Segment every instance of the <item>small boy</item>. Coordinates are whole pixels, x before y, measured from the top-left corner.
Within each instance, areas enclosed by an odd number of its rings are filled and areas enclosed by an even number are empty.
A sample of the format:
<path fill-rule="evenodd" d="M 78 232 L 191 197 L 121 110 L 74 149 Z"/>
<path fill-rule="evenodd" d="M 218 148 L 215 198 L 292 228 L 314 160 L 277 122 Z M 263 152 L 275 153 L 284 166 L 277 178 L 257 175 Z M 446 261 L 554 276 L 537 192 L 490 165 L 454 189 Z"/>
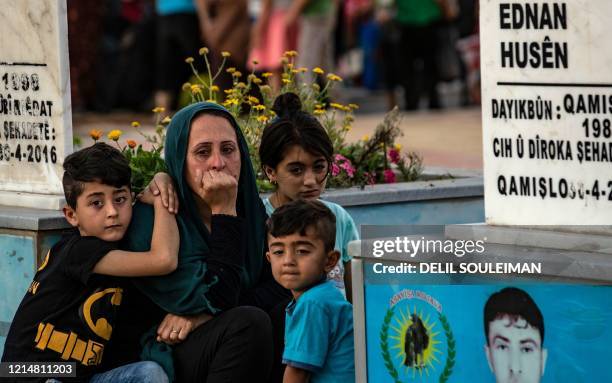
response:
<path fill-rule="evenodd" d="M 326 281 L 326 275 L 338 262 L 339 252 L 334 250 L 335 240 L 335 216 L 325 205 L 318 201 L 296 200 L 277 209 L 268 220 L 268 251 L 266 255 L 271 264 L 273 276 L 278 283 L 291 291 L 294 299 L 286 309 L 285 336 L 285 347 L 283 355 L 283 363 L 287 365 L 284 375 L 283 383 L 306 382 L 338 382 L 349 383 L 355 381 L 354 372 L 353 318 L 351 306 L 331 281 Z"/>
<path fill-rule="evenodd" d="M 66 219 L 75 229 L 51 248 L 37 272 L 13 319 L 6 341 L 2 362 L 76 362 L 76 378 L 65 381 L 129 381 L 167 382 L 167 377 L 160 366 L 152 362 L 139 362 L 102 373 L 99 369 L 105 346 L 110 339 L 117 311 L 122 299 L 122 290 L 119 276 L 130 277 L 168 274 L 176 269 L 179 244 L 179 234 L 175 218 L 162 204 L 161 198 L 145 193 L 142 200 L 155 206 L 154 229 L 150 252 L 130 252 L 118 250 L 118 243 L 123 237 L 130 223 L 132 212 L 131 171 L 128 163 L 120 151 L 104 143 L 96 144 L 67 156 L 64 165 L 63 187 L 67 204 L 63 210 Z M 44 377 L 30 381 L 45 381 Z"/>

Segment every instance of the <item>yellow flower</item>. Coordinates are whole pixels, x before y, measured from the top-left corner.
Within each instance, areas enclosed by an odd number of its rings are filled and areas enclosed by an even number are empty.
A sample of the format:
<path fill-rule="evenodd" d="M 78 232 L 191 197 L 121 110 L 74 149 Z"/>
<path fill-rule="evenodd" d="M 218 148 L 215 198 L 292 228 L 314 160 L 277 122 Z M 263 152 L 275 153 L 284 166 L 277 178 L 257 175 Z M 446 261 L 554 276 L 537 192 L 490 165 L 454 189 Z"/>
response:
<path fill-rule="evenodd" d="M 290 84 L 291 82 L 291 81 L 285 78 L 282 79 L 283 84 Z"/>
<path fill-rule="evenodd" d="M 332 73 L 329 73 L 327 76 L 327 78 L 331 81 L 339 82 L 342 81 L 342 78 L 339 76 Z"/>
<path fill-rule="evenodd" d="M 335 109 L 340 110 L 345 110 L 345 106 L 337 103 L 330 103 L 330 106 Z"/>
<path fill-rule="evenodd" d="M 199 54 L 203 56 L 209 53 L 209 51 L 207 47 L 203 47 L 199 49 Z"/>
<path fill-rule="evenodd" d="M 216 103 L 216 100 L 214 99 L 208 99 L 206 100 L 207 102 Z"/>
<path fill-rule="evenodd" d="M 140 127 L 140 123 L 137 121 L 133 121 L 131 124 L 132 127 L 136 128 Z"/>
<path fill-rule="evenodd" d="M 218 92 L 220 90 L 218 86 L 216 85 L 212 85 L 210 88 L 211 91 L 214 92 Z"/>
<path fill-rule="evenodd" d="M 246 84 L 244 82 L 240 82 L 235 85 L 236 87 L 236 88 L 240 89 L 244 89 L 246 88 Z"/>
<path fill-rule="evenodd" d="M 101 137 L 103 133 L 101 130 L 95 129 L 93 129 L 89 131 L 89 133 L 90 137 L 95 141 L 99 140 Z"/>
<path fill-rule="evenodd" d="M 357 104 L 351 103 L 349 104 L 348 105 L 349 108 L 354 110 L 359 109 L 359 106 Z"/>
<path fill-rule="evenodd" d="M 162 113 L 166 110 L 165 109 L 164 107 L 158 107 L 160 106 L 153 108 L 152 111 L 154 113 Z"/>
<path fill-rule="evenodd" d="M 261 75 L 264 78 L 268 78 L 272 76 L 274 74 L 270 72 L 266 72 Z"/>
<path fill-rule="evenodd" d="M 126 141 L 128 146 L 133 149 L 133 147 L 134 149 L 137 145 L 136 141 L 129 139 Z"/>
<path fill-rule="evenodd" d="M 315 104 L 315 108 L 319 109 L 323 109 L 324 108 L 324 104 Z"/>
<path fill-rule="evenodd" d="M 351 125 L 347 125 L 345 128 L 345 129 L 347 132 L 351 130 L 352 128 L 352 126 Z"/>
<path fill-rule="evenodd" d="M 108 133 L 107 137 L 111 140 L 116 141 L 118 141 L 121 135 L 122 135 L 122 131 L 120 130 L 112 130 L 112 131 Z"/>
<path fill-rule="evenodd" d="M 309 70 L 308 69 L 304 67 L 300 67 L 299 69 L 298 67 L 298 71 L 301 73 L 305 73 Z"/>
<path fill-rule="evenodd" d="M 398 143 L 395 144 L 395 148 L 397 151 L 401 151 L 402 147 L 402 145 Z"/>
<path fill-rule="evenodd" d="M 325 110 L 323 109 L 315 109 L 313 113 L 316 115 L 321 115 L 325 113 Z"/>
<path fill-rule="evenodd" d="M 191 83 L 187 82 L 182 85 L 182 90 L 185 91 L 189 91 L 191 88 Z"/>
<path fill-rule="evenodd" d="M 253 109 L 261 111 L 265 110 L 266 108 L 263 104 L 259 104 L 254 106 L 253 105 Z"/>
<path fill-rule="evenodd" d="M 299 73 L 299 71 L 295 69 L 292 69 L 291 72 L 295 74 Z"/>
<path fill-rule="evenodd" d="M 236 70 L 237 69 L 233 67 L 229 67 L 231 68 L 226 69 L 226 72 L 231 74 L 235 72 Z"/>
<path fill-rule="evenodd" d="M 315 74 L 323 75 L 325 73 L 324 70 L 319 67 L 317 67 L 312 70 Z"/>
<path fill-rule="evenodd" d="M 200 91 L 200 85 L 194 84 L 193 86 L 192 84 L 190 89 L 192 93 L 196 93 Z"/>
<path fill-rule="evenodd" d="M 187 57 L 185 60 L 186 63 L 190 64 L 194 62 L 194 58 L 192 57 Z"/>
<path fill-rule="evenodd" d="M 285 51 L 283 55 L 287 57 L 294 57 L 298 55 L 298 52 L 294 50 L 290 50 L 292 51 Z"/>
<path fill-rule="evenodd" d="M 167 116 L 160 122 L 163 124 L 169 124 L 171 122 L 171 118 L 168 116 Z"/>
<path fill-rule="evenodd" d="M 239 104 L 239 100 L 235 98 L 228 98 L 223 104 L 224 106 L 237 105 Z"/>
<path fill-rule="evenodd" d="M 258 98 L 257 98 L 253 96 L 249 96 L 248 99 L 249 102 L 253 104 L 259 104 L 259 102 Z"/>
<path fill-rule="evenodd" d="M 269 119 L 270 118 L 264 115 L 261 115 L 261 116 L 256 117 L 257 121 L 265 123 L 265 121 L 266 123 Z"/>
<path fill-rule="evenodd" d="M 233 89 L 225 89 L 224 92 L 225 93 L 229 95 L 229 94 L 233 93 Z"/>
<path fill-rule="evenodd" d="M 369 140 L 369 136 L 368 135 L 364 135 L 361 139 L 363 140 L 361 141 L 365 141 L 364 142 Z"/>
<path fill-rule="evenodd" d="M 238 78 L 242 76 L 242 73 L 239 71 L 234 71 L 232 74 L 233 77 Z"/>
<path fill-rule="evenodd" d="M 268 85 L 264 85 L 260 87 L 260 91 L 263 93 L 271 93 L 272 91 L 271 87 Z"/>
<path fill-rule="evenodd" d="M 262 80 L 256 77 L 254 78 L 253 78 L 252 82 L 256 84 L 261 84 L 262 82 Z"/>
<path fill-rule="evenodd" d="M 223 58 L 227 58 L 231 56 L 231 54 L 230 53 L 226 51 L 222 51 L 221 54 Z"/>
<path fill-rule="evenodd" d="M 293 69 L 293 65 L 294 66 L 292 63 L 288 63 L 287 66 L 288 69 Z"/>

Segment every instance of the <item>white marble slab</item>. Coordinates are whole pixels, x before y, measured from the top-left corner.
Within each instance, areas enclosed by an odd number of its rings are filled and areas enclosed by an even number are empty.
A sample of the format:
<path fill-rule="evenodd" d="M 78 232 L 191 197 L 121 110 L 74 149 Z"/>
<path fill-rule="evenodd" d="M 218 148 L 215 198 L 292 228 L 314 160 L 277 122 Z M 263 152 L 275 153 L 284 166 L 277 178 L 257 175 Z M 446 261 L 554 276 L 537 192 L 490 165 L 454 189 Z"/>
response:
<path fill-rule="evenodd" d="M 4 192 L 0 204 L 57 209 L 61 206 L 62 187 L 61 182 L 63 158 L 72 151 L 72 138 L 66 8 L 66 0 L 0 0 L 0 191 L 14 193 L 13 197 L 7 197 Z"/>
<path fill-rule="evenodd" d="M 483 140 L 486 223 L 500 225 L 610 225 L 612 221 L 612 45 L 612 0 L 574 0 L 558 1 L 544 0 L 520 1 L 480 0 Z"/>

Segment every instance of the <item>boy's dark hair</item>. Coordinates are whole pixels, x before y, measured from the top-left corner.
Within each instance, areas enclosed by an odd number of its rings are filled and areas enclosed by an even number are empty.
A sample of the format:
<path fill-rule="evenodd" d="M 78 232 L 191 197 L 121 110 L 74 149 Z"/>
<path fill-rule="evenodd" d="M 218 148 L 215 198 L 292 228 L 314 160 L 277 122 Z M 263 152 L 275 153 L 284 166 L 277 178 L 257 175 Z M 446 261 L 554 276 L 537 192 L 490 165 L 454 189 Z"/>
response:
<path fill-rule="evenodd" d="M 276 98 L 272 109 L 279 116 L 265 127 L 262 134 L 259 150 L 259 155 L 262 166 L 268 166 L 274 169 L 281 162 L 287 149 L 296 144 L 313 155 L 322 155 L 331 165 L 333 153 L 333 145 L 327 133 L 318 120 L 312 115 L 301 110 L 302 106 L 299 98 L 296 94 L 288 92 L 280 95 Z"/>
<path fill-rule="evenodd" d="M 485 305 L 484 310 L 484 326 L 487 343 L 489 342 L 489 325 L 492 321 L 502 318 L 506 316 L 510 317 L 512 324 L 520 318 L 524 319 L 529 325 L 537 329 L 540 333 L 542 345 L 544 340 L 544 322 L 542 313 L 531 297 L 523 290 L 513 287 L 509 287 L 501 290 L 490 296 Z"/>
<path fill-rule="evenodd" d="M 131 170 L 128 161 L 119 150 L 104 143 L 98 143 L 73 153 L 68 156 L 63 163 L 63 167 L 65 171 L 62 180 L 65 198 L 68 205 L 76 210 L 77 199 L 83 191 L 83 183 L 88 182 L 98 182 L 119 188 L 126 185 L 131 191 Z"/>
<path fill-rule="evenodd" d="M 336 219 L 332 211 L 319 201 L 295 200 L 276 209 L 267 222 L 268 233 L 274 237 L 282 237 L 297 233 L 301 235 L 306 235 L 306 230 L 310 227 L 314 228 L 316 237 L 322 240 L 324 244 L 326 252 L 332 251 L 335 247 L 336 227 Z"/>

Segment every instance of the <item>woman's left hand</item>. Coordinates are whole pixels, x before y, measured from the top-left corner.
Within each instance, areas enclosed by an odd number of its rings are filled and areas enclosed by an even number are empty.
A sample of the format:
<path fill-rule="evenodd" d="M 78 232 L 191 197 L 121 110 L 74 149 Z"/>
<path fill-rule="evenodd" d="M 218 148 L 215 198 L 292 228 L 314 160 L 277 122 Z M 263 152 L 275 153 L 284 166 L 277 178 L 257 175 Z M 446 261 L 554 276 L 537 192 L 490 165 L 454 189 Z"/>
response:
<path fill-rule="evenodd" d="M 179 208 L 179 200 L 175 190 L 172 178 L 166 173 L 161 172 L 155 174 L 155 175 L 149 184 L 138 197 L 142 202 L 152 204 L 156 195 L 161 197 L 163 206 L 167 208 L 170 213 L 177 213 Z"/>
<path fill-rule="evenodd" d="M 157 334 L 157 341 L 172 345 L 177 344 L 185 340 L 191 331 L 195 330 L 198 327 L 212 318 L 212 316 L 208 314 L 202 314 L 194 316 L 180 316 L 168 313 L 158 327 Z"/>

